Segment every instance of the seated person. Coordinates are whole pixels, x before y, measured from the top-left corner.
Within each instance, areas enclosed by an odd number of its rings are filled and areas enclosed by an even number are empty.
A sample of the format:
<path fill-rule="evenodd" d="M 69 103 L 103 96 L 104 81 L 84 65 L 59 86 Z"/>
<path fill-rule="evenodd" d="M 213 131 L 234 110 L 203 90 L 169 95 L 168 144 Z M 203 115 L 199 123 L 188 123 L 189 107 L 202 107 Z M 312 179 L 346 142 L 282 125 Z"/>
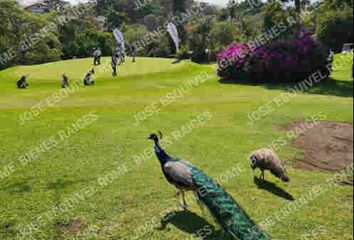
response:
<path fill-rule="evenodd" d="M 62 88 L 66 88 L 69 87 L 69 83 L 68 78 L 65 73 L 64 75 L 63 73 L 62 78 L 62 83 L 61 84 Z"/>
<path fill-rule="evenodd" d="M 136 63 L 136 54 L 134 50 L 132 53 L 132 62 L 135 63 Z"/>
<path fill-rule="evenodd" d="M 30 85 L 27 83 L 27 76 L 22 76 L 17 82 L 17 87 L 21 89 L 24 89 L 28 86 Z"/>
<path fill-rule="evenodd" d="M 92 78 L 94 74 L 94 69 L 93 69 L 87 73 L 85 77 L 83 82 L 85 86 L 92 85 L 94 85 L 95 82 L 92 80 Z"/>

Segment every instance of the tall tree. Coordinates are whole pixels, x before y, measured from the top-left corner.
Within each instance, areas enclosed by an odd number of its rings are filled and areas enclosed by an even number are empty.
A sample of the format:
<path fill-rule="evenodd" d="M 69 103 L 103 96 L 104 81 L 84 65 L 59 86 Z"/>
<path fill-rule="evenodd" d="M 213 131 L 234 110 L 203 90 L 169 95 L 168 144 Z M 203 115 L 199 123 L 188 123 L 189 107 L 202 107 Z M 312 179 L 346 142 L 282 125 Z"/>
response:
<path fill-rule="evenodd" d="M 227 7 L 229 16 L 229 18 L 231 21 L 235 19 L 236 19 L 236 12 L 238 3 L 234 0 L 229 0 Z"/>
<path fill-rule="evenodd" d="M 298 23 L 300 23 L 301 7 L 301 0 L 294 0 L 295 4 L 296 15 Z"/>
<path fill-rule="evenodd" d="M 165 3 L 165 7 L 168 13 L 170 14 L 174 14 L 178 12 L 185 12 L 189 5 L 193 4 L 193 1 L 189 0 L 167 0 Z"/>
<path fill-rule="evenodd" d="M 117 27 L 120 28 L 124 23 L 128 22 L 128 18 L 127 17 L 123 12 L 119 12 L 112 9 L 106 13 L 106 20 L 105 27 L 110 30 L 112 30 Z"/>

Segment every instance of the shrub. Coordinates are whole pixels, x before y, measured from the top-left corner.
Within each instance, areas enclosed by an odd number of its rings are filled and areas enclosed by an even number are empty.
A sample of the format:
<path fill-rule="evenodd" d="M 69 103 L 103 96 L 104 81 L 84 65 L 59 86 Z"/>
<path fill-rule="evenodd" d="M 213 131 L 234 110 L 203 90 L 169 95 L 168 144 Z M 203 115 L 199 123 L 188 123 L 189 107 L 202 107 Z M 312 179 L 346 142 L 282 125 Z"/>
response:
<path fill-rule="evenodd" d="M 352 8 L 347 8 L 340 11 L 336 10 L 330 10 L 318 15 L 317 20 L 317 26 L 316 33 L 320 41 L 328 48 L 335 50 L 336 52 L 340 52 L 344 43 L 353 43 L 353 15 Z"/>
<path fill-rule="evenodd" d="M 218 71 L 218 75 L 222 77 L 227 78 L 239 77 L 244 73 L 248 71 L 247 68 L 247 62 L 249 62 L 251 58 L 251 51 L 247 44 L 238 44 L 232 43 L 227 49 L 219 54 L 218 53 L 217 59 L 219 67 Z"/>
<path fill-rule="evenodd" d="M 138 56 L 142 56 L 146 55 L 144 47 L 140 47 L 141 45 L 142 39 L 146 39 L 145 38 L 149 33 L 147 29 L 144 25 L 136 24 L 132 24 L 134 25 L 125 25 L 124 29 L 123 30 L 123 34 L 125 38 L 127 44 L 126 49 L 128 55 L 131 55 L 134 49 L 135 54 Z"/>
<path fill-rule="evenodd" d="M 248 77 L 255 81 L 268 82 L 272 81 L 275 82 L 301 81 L 314 72 L 319 70 L 324 71 L 324 74 L 330 74 L 326 70 L 327 58 L 320 44 L 311 37 L 310 33 L 304 30 L 300 30 L 295 37 L 289 40 L 280 40 L 256 49 L 252 49 L 246 44 L 231 44 L 229 48 L 219 54 L 218 59 L 219 67 L 218 72 L 219 76 L 226 78 L 241 79 L 239 78 Z"/>
<path fill-rule="evenodd" d="M 176 58 L 181 60 L 190 59 L 191 57 L 190 51 L 188 47 L 188 45 L 183 45 L 180 47 L 180 51 L 177 53 L 176 54 Z"/>
<path fill-rule="evenodd" d="M 113 46 L 114 40 L 110 33 L 104 33 L 94 30 L 87 30 L 87 31 L 80 33 L 76 35 L 76 39 L 66 46 L 64 50 L 65 56 L 87 57 L 92 56 L 93 49 L 96 47 L 100 47 L 102 51 L 104 56 L 110 55 L 111 51 L 111 47 Z"/>

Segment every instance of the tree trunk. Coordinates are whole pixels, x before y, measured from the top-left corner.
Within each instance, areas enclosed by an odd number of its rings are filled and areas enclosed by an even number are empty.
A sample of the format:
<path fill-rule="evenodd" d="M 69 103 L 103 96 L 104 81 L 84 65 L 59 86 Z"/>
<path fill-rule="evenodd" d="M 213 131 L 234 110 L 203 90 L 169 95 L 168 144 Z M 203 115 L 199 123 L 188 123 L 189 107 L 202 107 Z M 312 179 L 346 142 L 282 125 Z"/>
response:
<path fill-rule="evenodd" d="M 300 15 L 301 17 L 301 0 L 295 0 L 296 16 L 297 23 L 300 24 L 301 22 Z"/>

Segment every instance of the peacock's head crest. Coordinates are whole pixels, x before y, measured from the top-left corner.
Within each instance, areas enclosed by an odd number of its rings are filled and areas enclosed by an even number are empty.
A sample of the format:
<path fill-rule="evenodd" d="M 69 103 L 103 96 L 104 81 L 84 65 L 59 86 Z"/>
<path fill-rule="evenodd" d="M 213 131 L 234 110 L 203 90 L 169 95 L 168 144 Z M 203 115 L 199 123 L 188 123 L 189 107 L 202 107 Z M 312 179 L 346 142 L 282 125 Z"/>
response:
<path fill-rule="evenodd" d="M 163 135 L 161 131 L 157 131 L 159 132 L 157 134 L 153 133 L 149 135 L 151 136 L 148 137 L 149 140 L 153 140 L 153 141 L 157 142 L 163 138 Z"/>

